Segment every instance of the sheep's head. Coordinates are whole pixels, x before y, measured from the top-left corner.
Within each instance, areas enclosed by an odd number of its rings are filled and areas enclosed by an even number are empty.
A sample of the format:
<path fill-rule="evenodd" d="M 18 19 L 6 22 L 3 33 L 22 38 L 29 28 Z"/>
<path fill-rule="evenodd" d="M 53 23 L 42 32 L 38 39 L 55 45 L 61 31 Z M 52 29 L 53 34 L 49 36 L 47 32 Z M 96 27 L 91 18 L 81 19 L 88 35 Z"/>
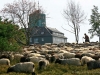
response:
<path fill-rule="evenodd" d="M 34 72 L 32 72 L 32 75 L 36 75 L 36 73 Z"/>
<path fill-rule="evenodd" d="M 13 72 L 13 68 L 11 67 L 10 67 L 7 69 L 7 73 L 12 72 Z"/>
<path fill-rule="evenodd" d="M 55 63 L 57 63 L 61 64 L 61 60 L 59 59 L 60 58 L 56 59 Z"/>

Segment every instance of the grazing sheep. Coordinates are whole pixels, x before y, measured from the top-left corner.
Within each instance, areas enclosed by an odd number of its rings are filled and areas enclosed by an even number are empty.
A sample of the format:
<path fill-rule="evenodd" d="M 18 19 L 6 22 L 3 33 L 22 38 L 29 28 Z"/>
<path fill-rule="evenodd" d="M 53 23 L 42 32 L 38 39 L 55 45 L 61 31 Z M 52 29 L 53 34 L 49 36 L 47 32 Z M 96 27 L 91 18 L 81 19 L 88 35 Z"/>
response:
<path fill-rule="evenodd" d="M 30 61 L 29 57 L 25 56 L 24 56 L 20 58 L 20 62 L 29 62 Z"/>
<path fill-rule="evenodd" d="M 39 66 L 39 71 L 41 69 L 45 69 L 48 64 L 49 66 L 49 61 L 45 59 L 44 60 L 40 60 L 38 64 Z"/>
<path fill-rule="evenodd" d="M 21 60 L 19 59 L 25 55 L 19 54 L 15 54 L 14 57 L 14 59 Z"/>
<path fill-rule="evenodd" d="M 17 72 L 28 73 L 32 73 L 32 75 L 36 75 L 35 74 L 34 70 L 35 72 L 35 67 L 33 62 L 25 62 L 23 63 L 18 63 L 8 68 L 7 73 L 12 72 Z"/>
<path fill-rule="evenodd" d="M 81 64 L 80 59 L 78 58 L 72 58 L 68 59 L 56 59 L 55 63 L 58 63 L 64 65 L 68 64 L 69 65 L 73 65 L 80 66 Z"/>
<path fill-rule="evenodd" d="M 30 61 L 36 63 L 37 63 L 41 60 L 45 58 L 40 57 L 32 56 L 34 57 L 29 57 Z"/>
<path fill-rule="evenodd" d="M 64 53 L 63 55 L 65 59 L 68 58 L 74 58 L 75 57 L 75 53 L 73 53 L 67 52 L 69 53 Z"/>
<path fill-rule="evenodd" d="M 87 61 L 87 66 L 88 70 L 90 70 L 100 68 L 100 61 L 89 61 L 88 63 Z"/>
<path fill-rule="evenodd" d="M 91 57 L 94 58 L 92 59 L 99 60 L 100 56 L 99 55 L 95 55 Z"/>
<path fill-rule="evenodd" d="M 84 53 L 83 52 L 82 56 L 86 56 L 91 57 L 95 55 L 91 53 L 86 53 L 88 52 Z"/>
<path fill-rule="evenodd" d="M 13 54 L 2 54 L 0 57 L 0 59 L 5 58 L 10 59 L 8 60 L 13 60 L 14 58 Z"/>
<path fill-rule="evenodd" d="M 50 58 L 50 62 L 52 63 L 55 62 L 56 58 L 53 54 Z"/>
<path fill-rule="evenodd" d="M 80 66 L 81 64 L 80 59 L 78 58 L 69 58 L 71 59 L 67 59 L 67 64 L 69 65 L 73 65 Z"/>
<path fill-rule="evenodd" d="M 7 53 L 7 56 L 6 54 L 2 54 L 0 57 L 0 59 L 5 58 L 10 59 L 10 58 Z"/>
<path fill-rule="evenodd" d="M 2 58 L 1 60 L 0 58 L 0 65 L 6 65 L 10 66 L 10 60 L 6 58 Z"/>
<path fill-rule="evenodd" d="M 66 65 L 67 63 L 67 59 L 61 59 L 57 58 L 55 62 L 56 63 L 63 64 L 61 65 Z"/>
<path fill-rule="evenodd" d="M 81 65 L 84 66 L 82 65 L 87 64 L 87 62 L 91 61 L 95 61 L 96 60 L 92 58 L 87 56 L 83 56 L 81 60 Z"/>
<path fill-rule="evenodd" d="M 81 61 L 82 55 L 80 54 L 75 54 L 75 58 L 79 58 Z"/>

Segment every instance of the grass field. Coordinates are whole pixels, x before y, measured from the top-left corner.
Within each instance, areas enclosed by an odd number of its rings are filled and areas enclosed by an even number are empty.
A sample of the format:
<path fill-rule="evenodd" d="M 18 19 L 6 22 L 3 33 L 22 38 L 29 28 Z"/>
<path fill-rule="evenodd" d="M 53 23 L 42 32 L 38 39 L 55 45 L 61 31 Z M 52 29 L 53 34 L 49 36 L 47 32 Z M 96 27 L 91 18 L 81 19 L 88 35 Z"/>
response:
<path fill-rule="evenodd" d="M 53 63 L 51 64 L 47 67 L 45 68 L 47 69 L 42 70 L 38 70 L 38 64 L 35 63 L 35 71 L 37 75 L 99 75 L 100 73 L 100 69 L 90 70 L 88 70 L 86 65 L 82 66 L 78 66 L 68 65 L 62 65 Z M 0 65 L 0 75 L 30 75 L 32 74 L 24 73 L 17 73 L 13 72 L 9 73 L 6 73 L 8 66 L 4 65 Z M 12 65 L 16 63 L 16 61 L 14 61 L 10 64 Z"/>

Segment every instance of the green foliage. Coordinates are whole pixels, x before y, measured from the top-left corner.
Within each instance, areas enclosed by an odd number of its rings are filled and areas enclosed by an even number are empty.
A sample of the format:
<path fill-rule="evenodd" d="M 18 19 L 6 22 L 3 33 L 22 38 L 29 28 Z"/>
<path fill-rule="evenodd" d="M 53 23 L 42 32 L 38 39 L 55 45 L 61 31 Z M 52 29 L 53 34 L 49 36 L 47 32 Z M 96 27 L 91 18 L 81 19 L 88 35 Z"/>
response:
<path fill-rule="evenodd" d="M 89 28 L 89 33 L 91 34 L 91 38 L 93 38 L 94 35 L 96 35 L 100 34 L 100 13 L 98 12 L 98 8 L 99 7 L 95 6 L 94 7 L 92 10 L 92 15 L 90 17 L 90 21 L 89 19 L 90 25 L 92 25 L 90 30 Z"/>
<path fill-rule="evenodd" d="M 12 24 L 6 20 L 2 21 L 0 23 L 0 51 L 12 51 L 19 50 L 20 47 L 17 43 L 15 39 L 16 35 L 18 32 L 18 27 L 17 26 Z"/>

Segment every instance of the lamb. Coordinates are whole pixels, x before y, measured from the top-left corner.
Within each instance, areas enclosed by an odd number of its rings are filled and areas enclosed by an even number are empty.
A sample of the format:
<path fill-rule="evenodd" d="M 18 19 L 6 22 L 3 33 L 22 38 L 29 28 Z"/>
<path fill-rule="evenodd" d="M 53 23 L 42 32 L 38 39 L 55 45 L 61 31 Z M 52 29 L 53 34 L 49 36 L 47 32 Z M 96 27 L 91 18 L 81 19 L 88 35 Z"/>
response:
<path fill-rule="evenodd" d="M 48 64 L 49 66 L 49 61 L 45 59 L 41 60 L 40 60 L 38 64 L 39 66 L 39 70 L 44 69 L 45 69 Z"/>
<path fill-rule="evenodd" d="M 75 58 L 65 59 L 58 59 L 60 58 L 56 59 L 55 63 L 58 63 L 64 65 L 68 64 L 69 65 L 73 65 L 80 66 L 81 64 L 80 59 L 79 58 Z"/>
<path fill-rule="evenodd" d="M 7 71 L 7 73 L 12 72 L 17 72 L 28 73 L 32 73 L 32 75 L 36 75 L 35 74 L 34 70 L 35 72 L 35 66 L 33 62 L 25 62 L 23 63 L 18 63 L 14 65 L 9 67 Z"/>
<path fill-rule="evenodd" d="M 83 56 L 81 60 L 81 65 L 84 66 L 82 65 L 87 64 L 87 62 L 91 61 L 95 61 L 96 60 L 92 58 L 87 56 Z"/>
<path fill-rule="evenodd" d="M 87 61 L 87 66 L 88 70 L 90 70 L 100 68 L 100 61 L 89 61 L 88 63 Z"/>
<path fill-rule="evenodd" d="M 0 58 L 0 65 L 6 65 L 10 66 L 10 60 L 6 58 L 2 58 L 1 60 Z"/>

